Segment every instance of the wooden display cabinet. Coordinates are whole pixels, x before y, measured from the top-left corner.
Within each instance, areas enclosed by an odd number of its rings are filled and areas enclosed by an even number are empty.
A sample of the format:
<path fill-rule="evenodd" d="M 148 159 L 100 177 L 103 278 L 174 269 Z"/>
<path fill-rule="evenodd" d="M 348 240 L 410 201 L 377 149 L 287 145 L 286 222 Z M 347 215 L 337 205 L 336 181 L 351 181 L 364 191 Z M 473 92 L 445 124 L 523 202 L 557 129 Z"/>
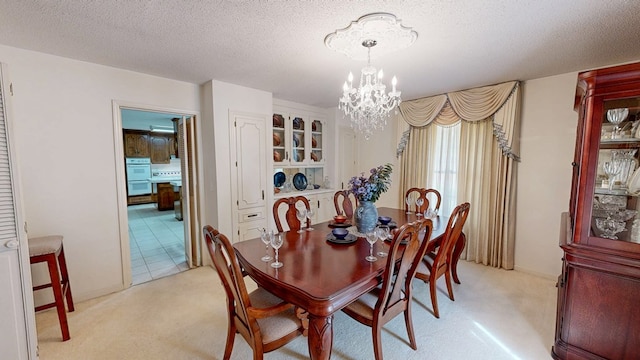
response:
<path fill-rule="evenodd" d="M 150 134 L 150 156 L 152 164 L 169 164 L 170 162 L 171 156 L 174 152 L 174 134 Z"/>
<path fill-rule="evenodd" d="M 563 216 L 563 228 L 560 245 L 564 252 L 562 272 L 558 280 L 558 300 L 555 341 L 551 353 L 554 359 L 638 359 L 640 352 L 640 256 L 640 220 L 637 197 L 640 193 L 640 183 L 629 180 L 638 178 L 638 154 L 640 146 L 640 63 L 637 63 L 579 73 L 574 107 L 579 115 L 573 169 L 573 176 L 569 212 Z"/>

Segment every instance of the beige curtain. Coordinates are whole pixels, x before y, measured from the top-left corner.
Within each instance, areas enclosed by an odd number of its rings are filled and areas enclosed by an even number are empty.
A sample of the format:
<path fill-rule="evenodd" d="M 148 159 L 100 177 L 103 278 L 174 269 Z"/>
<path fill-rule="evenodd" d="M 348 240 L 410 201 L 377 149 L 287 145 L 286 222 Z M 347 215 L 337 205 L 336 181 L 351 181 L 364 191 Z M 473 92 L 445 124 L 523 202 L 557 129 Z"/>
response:
<path fill-rule="evenodd" d="M 515 167 L 519 157 L 519 108 L 520 98 L 518 81 L 501 84 L 403 102 L 400 107 L 402 121 L 398 124 L 400 137 L 397 154 L 400 158 L 401 185 L 399 190 L 403 201 L 405 191 L 411 187 L 424 187 L 427 182 L 430 157 L 429 145 L 435 141 L 435 125 L 446 126 L 461 121 L 458 197 L 458 203 L 470 201 L 471 209 L 465 228 L 467 244 L 463 258 L 490 266 L 513 269 L 515 226 Z"/>

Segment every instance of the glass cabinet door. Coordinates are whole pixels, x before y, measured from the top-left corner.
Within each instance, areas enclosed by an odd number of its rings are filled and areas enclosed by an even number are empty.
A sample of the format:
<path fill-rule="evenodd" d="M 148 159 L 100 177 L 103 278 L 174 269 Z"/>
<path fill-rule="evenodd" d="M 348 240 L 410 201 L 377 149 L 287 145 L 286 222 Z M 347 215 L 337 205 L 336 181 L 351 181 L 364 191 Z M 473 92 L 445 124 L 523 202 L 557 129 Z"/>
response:
<path fill-rule="evenodd" d="M 299 164 L 304 163 L 306 159 L 305 148 L 305 126 L 307 125 L 304 118 L 299 116 L 290 116 L 291 126 L 291 155 L 290 160 L 291 164 Z"/>
<path fill-rule="evenodd" d="M 603 100 L 600 137 L 597 166 L 595 177 L 593 205 L 591 217 L 591 236 L 614 240 L 640 243 L 640 218 L 638 214 L 639 204 L 637 200 L 640 193 L 639 148 L 640 150 L 640 98 Z"/>
<path fill-rule="evenodd" d="M 286 132 L 286 123 L 285 118 L 283 114 L 273 114 L 273 158 L 274 164 L 282 164 L 287 161 L 288 163 L 286 146 L 288 142 L 288 138 Z"/>
<path fill-rule="evenodd" d="M 312 162 L 319 163 L 324 163 L 324 152 L 323 154 L 324 146 L 323 142 L 324 138 L 324 123 L 320 120 L 312 120 L 311 143 L 311 153 L 310 157 Z"/>

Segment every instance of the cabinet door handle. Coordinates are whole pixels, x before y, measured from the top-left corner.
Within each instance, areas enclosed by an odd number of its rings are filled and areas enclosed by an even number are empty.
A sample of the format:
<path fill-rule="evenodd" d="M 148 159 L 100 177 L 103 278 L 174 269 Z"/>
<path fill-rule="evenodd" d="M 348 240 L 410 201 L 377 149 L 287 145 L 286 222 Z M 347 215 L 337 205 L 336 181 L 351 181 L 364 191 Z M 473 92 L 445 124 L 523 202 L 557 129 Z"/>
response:
<path fill-rule="evenodd" d="M 249 218 L 258 216 L 258 214 L 257 214 L 251 214 L 246 216 Z"/>
<path fill-rule="evenodd" d="M 16 240 L 10 240 L 5 243 L 5 247 L 9 248 L 10 249 L 14 249 L 18 248 L 19 244 L 20 243 Z"/>
<path fill-rule="evenodd" d="M 262 191 L 262 200 L 266 199 L 265 198 L 265 193 L 263 189 Z"/>

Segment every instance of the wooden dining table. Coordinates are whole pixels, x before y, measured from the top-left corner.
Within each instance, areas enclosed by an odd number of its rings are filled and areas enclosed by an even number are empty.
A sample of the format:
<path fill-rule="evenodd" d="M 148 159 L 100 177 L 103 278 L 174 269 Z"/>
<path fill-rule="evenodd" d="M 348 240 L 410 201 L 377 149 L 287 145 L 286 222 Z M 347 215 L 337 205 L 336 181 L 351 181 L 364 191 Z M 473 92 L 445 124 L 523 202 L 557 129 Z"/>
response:
<path fill-rule="evenodd" d="M 333 339 L 332 315 L 378 285 L 387 261 L 386 257 L 377 256 L 378 260 L 372 263 L 364 259 L 369 254 L 370 244 L 363 238 L 358 238 L 355 242 L 348 244 L 336 244 L 328 241 L 327 236 L 332 232 L 331 221 L 312 225 L 313 230 L 300 233 L 289 231 L 283 233 L 283 244 L 279 250 L 279 259 L 284 265 L 277 269 L 270 266 L 271 262 L 265 262 L 260 259 L 265 253 L 265 247 L 259 238 L 239 242 L 234 245 L 240 264 L 249 276 L 260 286 L 284 300 L 306 311 L 309 323 L 308 330 L 309 353 L 311 359 L 330 359 Z M 380 216 L 389 216 L 398 227 L 417 220 L 415 213 L 405 214 L 404 210 L 381 207 L 377 209 Z M 436 244 L 441 240 L 448 218 L 443 216 L 439 216 L 433 220 L 433 232 L 430 240 Z M 374 254 L 383 249 L 388 250 L 389 242 L 378 241 L 374 245 Z"/>

